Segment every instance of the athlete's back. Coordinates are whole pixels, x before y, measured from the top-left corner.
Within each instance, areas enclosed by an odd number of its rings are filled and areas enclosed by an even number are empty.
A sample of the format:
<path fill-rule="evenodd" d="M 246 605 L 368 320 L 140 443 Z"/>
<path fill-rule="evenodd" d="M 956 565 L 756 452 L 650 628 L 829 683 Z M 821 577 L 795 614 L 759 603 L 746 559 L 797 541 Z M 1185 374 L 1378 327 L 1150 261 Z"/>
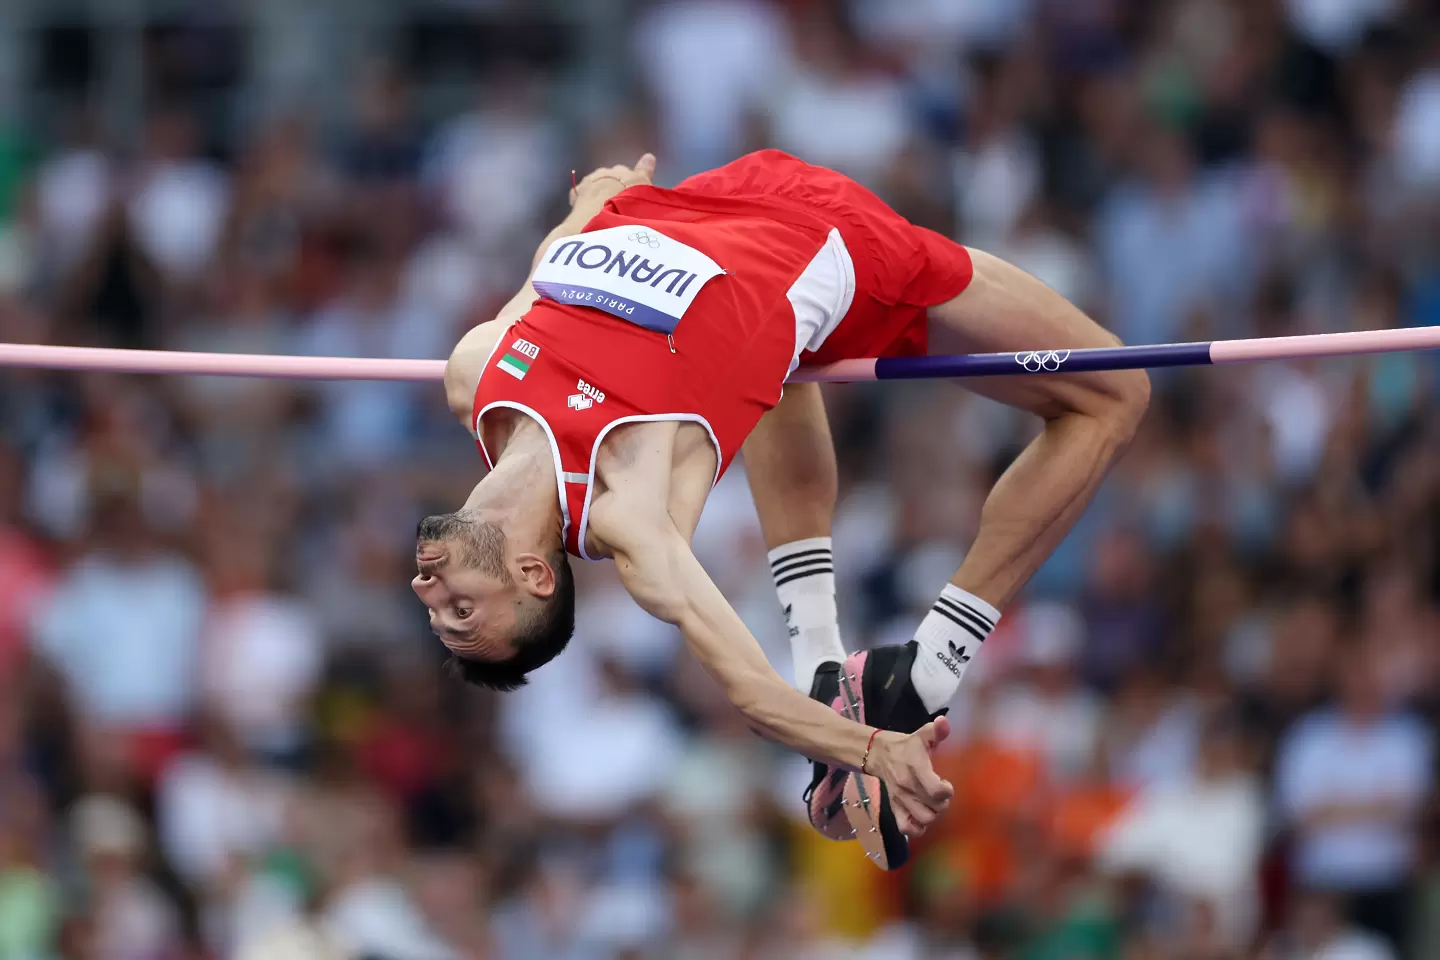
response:
<path fill-rule="evenodd" d="M 623 424 L 650 421 L 688 421 L 704 429 L 715 449 L 712 483 L 734 456 L 759 417 L 778 401 L 785 377 L 815 330 L 843 317 L 847 287 L 837 236 L 825 221 L 800 211 L 770 210 L 755 201 L 687 196 L 651 187 L 633 187 L 612 200 L 580 235 L 557 240 L 541 257 L 531 283 L 543 297 L 510 330 L 484 367 L 474 398 L 473 417 L 483 449 L 486 413 L 507 407 L 539 421 L 551 436 L 564 486 L 569 550 L 585 557 L 584 528 L 598 454 L 609 432 Z"/>
<path fill-rule="evenodd" d="M 506 408 L 536 420 L 551 439 L 570 552 L 585 557 L 586 516 L 593 496 L 595 461 L 609 433 L 620 425 L 648 421 L 686 421 L 703 429 L 715 448 L 714 480 L 724 471 L 762 415 L 779 401 L 785 379 L 803 356 L 868 356 L 919 353 L 925 350 L 925 307 L 956 295 L 969 280 L 969 258 L 962 247 L 904 221 L 870 192 L 843 176 L 775 151 L 761 151 L 668 190 L 636 185 L 611 198 L 578 235 L 559 237 L 540 255 L 531 283 L 540 297 L 491 351 L 473 395 L 470 424 L 485 448 L 484 418 Z"/>

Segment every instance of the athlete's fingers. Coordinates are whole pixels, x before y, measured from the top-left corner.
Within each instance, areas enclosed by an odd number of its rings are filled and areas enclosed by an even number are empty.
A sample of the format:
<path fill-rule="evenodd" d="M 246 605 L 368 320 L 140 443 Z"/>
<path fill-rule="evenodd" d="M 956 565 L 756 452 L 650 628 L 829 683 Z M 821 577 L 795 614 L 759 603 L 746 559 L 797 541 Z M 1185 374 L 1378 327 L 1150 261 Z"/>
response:
<path fill-rule="evenodd" d="M 904 790 L 897 790 L 892 795 L 892 807 L 897 815 L 897 825 L 901 824 L 901 812 L 906 826 L 902 826 L 902 831 L 914 836 L 917 830 L 922 832 L 938 819 L 940 811 L 930 807 L 923 798 Z"/>
<path fill-rule="evenodd" d="M 920 825 L 919 820 L 920 816 L 919 811 L 920 805 L 914 802 L 903 789 L 897 789 L 891 793 L 890 797 L 892 810 L 895 816 L 897 827 L 904 833 L 910 836 Z"/>
<path fill-rule="evenodd" d="M 929 805 L 923 797 L 910 805 L 910 817 L 915 824 L 921 827 L 927 827 L 939 817 L 941 811 Z"/>
<path fill-rule="evenodd" d="M 928 723 L 913 735 L 926 752 L 917 759 L 912 755 L 909 762 L 913 779 L 914 792 L 924 797 L 931 806 L 947 803 L 953 795 L 953 786 L 935 773 L 930 758 L 938 744 L 948 736 L 950 729 L 948 720 L 944 716 Z"/>
<path fill-rule="evenodd" d="M 941 716 L 923 726 L 916 734 L 926 746 L 928 750 L 932 751 L 949 736 L 951 729 L 950 723 L 947 717 Z"/>
<path fill-rule="evenodd" d="M 651 181 L 656 165 L 656 157 L 651 153 L 647 152 L 640 157 L 635 166 L 634 171 L 639 175 L 647 182 Z"/>
<path fill-rule="evenodd" d="M 948 804 L 954 793 L 953 786 L 928 767 L 918 768 L 915 773 L 915 791 L 930 807 L 941 807 Z"/>
<path fill-rule="evenodd" d="M 629 168 L 622 165 L 596 168 L 580 180 L 580 185 L 587 185 L 599 180 L 610 179 L 624 181 L 632 172 Z"/>
<path fill-rule="evenodd" d="M 928 767 L 908 765 L 897 777 L 892 786 L 892 791 L 914 819 L 922 825 L 928 824 L 948 805 L 949 799 L 937 785 L 943 783 Z"/>
<path fill-rule="evenodd" d="M 915 838 L 922 836 L 928 828 L 920 823 L 913 817 L 897 808 L 895 812 L 896 825 L 900 832 L 908 837 Z"/>

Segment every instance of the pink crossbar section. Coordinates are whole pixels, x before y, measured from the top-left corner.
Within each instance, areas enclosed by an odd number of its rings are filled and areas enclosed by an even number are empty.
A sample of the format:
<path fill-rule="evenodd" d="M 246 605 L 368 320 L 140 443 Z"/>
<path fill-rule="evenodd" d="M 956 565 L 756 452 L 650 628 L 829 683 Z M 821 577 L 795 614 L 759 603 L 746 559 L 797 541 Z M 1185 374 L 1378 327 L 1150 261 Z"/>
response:
<path fill-rule="evenodd" d="M 441 381 L 446 363 L 441 360 L 414 360 L 225 354 L 10 344 L 0 344 L 0 367 L 31 367 L 85 371 L 106 371 L 136 374 L 179 374 L 322 380 Z"/>
<path fill-rule="evenodd" d="M 138 350 L 0 343 L 0 367 L 39 368 L 84 371 L 103 371 L 132 374 L 176 374 L 324 380 L 442 381 L 446 362 L 439 360 L 409 360 L 232 354 Z M 829 366 L 797 369 L 790 378 L 791 382 L 847 382 L 875 380 L 875 358 L 840 361 Z"/>
<path fill-rule="evenodd" d="M 876 358 L 841 360 L 828 365 L 812 367 L 802 367 L 794 371 L 788 378 L 788 382 L 848 382 L 871 381 L 876 379 Z"/>
<path fill-rule="evenodd" d="M 1212 342 L 1210 349 L 1211 362 L 1216 364 L 1238 362 L 1292 359 L 1440 348 L 1440 327 L 1422 327 L 1269 338 L 1246 339 Z"/>

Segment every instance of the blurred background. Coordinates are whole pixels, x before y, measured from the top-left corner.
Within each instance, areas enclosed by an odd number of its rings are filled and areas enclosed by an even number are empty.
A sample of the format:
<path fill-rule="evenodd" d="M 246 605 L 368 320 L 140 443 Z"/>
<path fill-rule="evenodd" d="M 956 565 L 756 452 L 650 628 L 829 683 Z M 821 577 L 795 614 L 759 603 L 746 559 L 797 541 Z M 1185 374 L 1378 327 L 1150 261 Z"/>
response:
<path fill-rule="evenodd" d="M 1440 706 L 1440 437 L 1432 354 L 1165 373 L 1140 436 L 1077 529 L 988 641 L 954 707 L 958 733 L 937 761 L 959 799 L 904 872 L 888 876 L 803 825 L 805 765 L 753 737 L 665 628 L 634 609 L 606 566 L 584 567 L 577 642 L 523 691 L 498 698 L 440 680 L 441 653 L 409 588 L 415 520 L 460 504 L 481 463 L 435 387 L 136 378 L 9 371 L 0 376 L 0 960 L 765 958 L 1168 960 L 1440 958 L 1440 846 L 1433 735 Z M 1419 0 L 514 0 L 6 0 L 0 4 L 0 340 L 139 347 L 436 358 L 518 286 L 538 240 L 562 216 L 571 173 L 656 151 L 665 184 L 763 145 L 854 175 L 915 221 L 1019 262 L 1134 344 L 1440 323 L 1440 4 Z M 948 383 L 835 387 L 828 395 L 844 476 L 835 536 L 845 637 L 852 647 L 906 639 L 970 542 L 983 494 L 1036 426 Z M 788 677 L 789 651 L 740 465 L 708 505 L 696 551 Z"/>

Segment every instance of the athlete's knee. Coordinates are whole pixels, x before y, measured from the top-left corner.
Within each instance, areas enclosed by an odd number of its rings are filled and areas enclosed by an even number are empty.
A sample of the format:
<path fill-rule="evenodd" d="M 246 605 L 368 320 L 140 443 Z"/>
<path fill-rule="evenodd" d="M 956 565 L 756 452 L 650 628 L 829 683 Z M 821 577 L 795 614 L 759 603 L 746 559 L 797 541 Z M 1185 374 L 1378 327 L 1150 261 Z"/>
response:
<path fill-rule="evenodd" d="M 1133 437 L 1148 408 L 1150 399 L 1150 379 L 1144 370 L 1114 371 L 1115 379 L 1112 388 L 1116 397 L 1112 418 L 1117 429 L 1126 443 Z"/>
<path fill-rule="evenodd" d="M 1103 384 L 1100 401 L 1093 413 L 1105 421 L 1119 442 L 1126 443 L 1133 437 L 1149 406 L 1151 388 L 1149 376 L 1143 369 L 1109 371 L 1102 375 Z M 1106 336 L 1117 346 L 1124 345 L 1119 338 L 1106 331 Z"/>

